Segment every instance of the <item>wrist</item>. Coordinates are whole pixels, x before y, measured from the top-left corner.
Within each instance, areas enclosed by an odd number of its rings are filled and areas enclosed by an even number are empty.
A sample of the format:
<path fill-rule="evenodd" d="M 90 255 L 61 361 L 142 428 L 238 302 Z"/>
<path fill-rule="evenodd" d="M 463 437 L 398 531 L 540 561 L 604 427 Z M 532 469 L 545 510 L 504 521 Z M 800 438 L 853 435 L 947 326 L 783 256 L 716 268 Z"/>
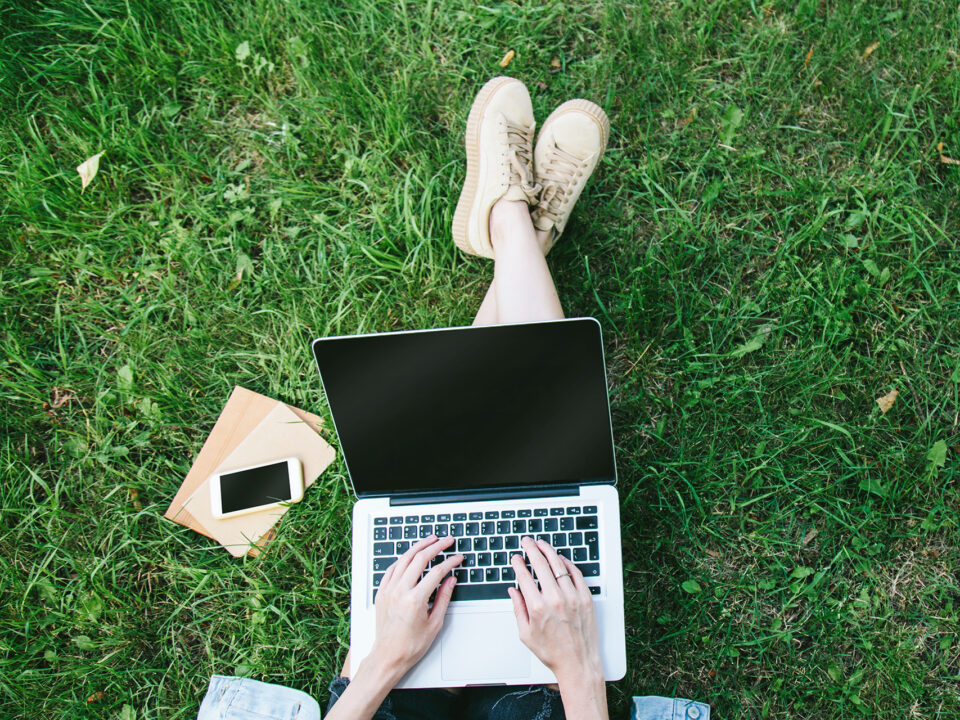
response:
<path fill-rule="evenodd" d="M 383 701 L 403 675 L 398 666 L 380 653 L 372 652 L 364 658 L 354 672 L 346 689 L 329 714 L 330 720 L 355 720 L 373 717 Z"/>
<path fill-rule="evenodd" d="M 561 669 L 556 674 L 565 715 L 570 720 L 607 720 L 608 716 L 605 683 L 599 658 L 595 663 L 588 663 Z"/>
<path fill-rule="evenodd" d="M 362 673 L 367 680 L 374 681 L 378 684 L 384 684 L 388 690 L 393 688 L 406 672 L 408 668 L 404 667 L 403 663 L 398 659 L 390 656 L 375 645 L 368 656 L 362 661 L 356 673 Z"/>
<path fill-rule="evenodd" d="M 562 689 L 564 685 L 573 686 L 605 685 L 602 668 L 602 661 L 597 657 L 588 661 L 569 664 L 552 668 L 558 684 Z"/>

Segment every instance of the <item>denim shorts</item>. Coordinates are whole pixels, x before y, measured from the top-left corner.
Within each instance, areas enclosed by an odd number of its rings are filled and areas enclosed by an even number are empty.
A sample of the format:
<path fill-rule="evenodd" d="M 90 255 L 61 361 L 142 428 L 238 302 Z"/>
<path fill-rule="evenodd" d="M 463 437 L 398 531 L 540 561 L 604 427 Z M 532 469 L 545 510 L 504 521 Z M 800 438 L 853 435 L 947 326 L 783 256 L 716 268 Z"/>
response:
<path fill-rule="evenodd" d="M 642 697 L 633 697 L 630 720 L 710 720 L 710 706 L 703 703 L 681 698 L 671 698 L 656 696 L 646 696 Z"/>
<path fill-rule="evenodd" d="M 215 675 L 211 678 L 209 686 L 198 713 L 198 720 L 321 720 L 319 705 L 312 697 L 298 690 L 245 678 L 229 677 Z"/>

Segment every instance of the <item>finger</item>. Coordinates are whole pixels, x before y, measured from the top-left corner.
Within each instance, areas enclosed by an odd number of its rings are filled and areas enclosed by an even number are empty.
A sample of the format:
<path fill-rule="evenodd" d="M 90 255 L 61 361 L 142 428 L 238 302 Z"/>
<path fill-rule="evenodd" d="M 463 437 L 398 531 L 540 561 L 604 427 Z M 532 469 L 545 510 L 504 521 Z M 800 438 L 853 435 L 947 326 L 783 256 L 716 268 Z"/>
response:
<path fill-rule="evenodd" d="M 572 561 L 562 556 L 561 558 L 567 570 L 570 574 L 570 578 L 573 583 L 576 590 L 582 596 L 590 597 L 590 591 L 581 572 Z"/>
<path fill-rule="evenodd" d="M 416 553 L 403 573 L 404 582 L 407 587 L 413 587 L 418 583 L 426 568 L 435 556 L 454 543 L 455 539 L 451 536 L 447 536 L 439 540 L 434 537 L 434 542 L 421 549 Z"/>
<path fill-rule="evenodd" d="M 436 540 L 435 536 L 431 535 L 421 540 L 417 543 L 411 546 L 397 561 L 394 565 L 395 568 L 394 575 L 398 578 L 402 576 L 417 552 L 428 546 Z"/>
<path fill-rule="evenodd" d="M 417 586 L 424 598 L 427 599 L 444 577 L 450 573 L 453 569 L 463 561 L 463 554 L 458 554 L 448 558 L 443 562 L 430 570 L 430 572 L 421 580 Z"/>
<path fill-rule="evenodd" d="M 388 585 L 391 579 L 394 575 L 399 561 L 399 559 L 392 564 L 391 564 L 385 572 L 382 578 L 380 584 L 379 589 L 382 593 L 383 588 Z"/>
<path fill-rule="evenodd" d="M 429 613 L 429 618 L 431 623 L 437 625 L 437 631 L 442 624 L 443 618 L 449 605 L 456 582 L 456 578 L 452 576 L 445 579 L 441 584 L 436 594 L 433 606 Z"/>
<path fill-rule="evenodd" d="M 522 554 L 514 554 L 511 559 L 511 564 L 514 570 L 519 589 L 527 602 L 540 594 L 535 581 L 526 567 Z"/>
<path fill-rule="evenodd" d="M 529 615 L 523 595 L 517 588 L 508 588 L 508 592 L 513 602 L 513 607 L 520 634 L 523 635 L 529 626 Z"/>
<path fill-rule="evenodd" d="M 560 589 L 568 591 L 574 589 L 574 586 L 570 580 L 567 569 L 562 561 L 561 557 L 553 548 L 550 544 L 542 540 L 537 540 L 537 546 L 546 559 L 550 567 L 551 572 Z"/>
<path fill-rule="evenodd" d="M 521 544 L 527 555 L 533 568 L 540 585 L 541 592 L 545 594 L 558 593 L 560 592 L 557 582 L 547 560 L 537 544 L 532 538 L 526 537 L 521 540 Z"/>

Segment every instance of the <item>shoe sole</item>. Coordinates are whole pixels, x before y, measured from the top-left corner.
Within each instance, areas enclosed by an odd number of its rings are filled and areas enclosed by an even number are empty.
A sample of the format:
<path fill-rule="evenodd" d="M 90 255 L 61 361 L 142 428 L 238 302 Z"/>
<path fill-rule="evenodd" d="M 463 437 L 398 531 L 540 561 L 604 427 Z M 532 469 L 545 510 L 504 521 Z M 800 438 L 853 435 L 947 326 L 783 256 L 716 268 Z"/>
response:
<path fill-rule="evenodd" d="M 479 92 L 475 99 L 468 117 L 465 138 L 467 165 L 466 177 L 455 212 L 452 225 L 452 234 L 454 242 L 464 253 L 481 256 L 487 256 L 471 246 L 468 240 L 470 219 L 476 204 L 480 179 L 480 139 L 479 130 L 480 120 L 489 100 L 496 91 L 506 84 L 520 81 L 506 76 L 498 76 L 487 82 Z"/>

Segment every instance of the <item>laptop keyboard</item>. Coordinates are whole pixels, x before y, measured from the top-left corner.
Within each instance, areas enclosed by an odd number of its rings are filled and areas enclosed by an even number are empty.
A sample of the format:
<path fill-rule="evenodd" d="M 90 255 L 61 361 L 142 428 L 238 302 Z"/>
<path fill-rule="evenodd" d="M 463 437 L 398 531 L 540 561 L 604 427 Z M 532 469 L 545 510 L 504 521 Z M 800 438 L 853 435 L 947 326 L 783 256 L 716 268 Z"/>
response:
<path fill-rule="evenodd" d="M 372 583 L 374 600 L 384 573 L 411 545 L 432 534 L 442 537 L 450 535 L 456 538 L 455 544 L 435 558 L 427 570 L 443 562 L 445 558 L 462 553 L 465 559 L 454 571 L 457 581 L 451 601 L 495 599 L 508 598 L 507 588 L 515 586 L 515 574 L 509 558 L 520 550 L 520 539 L 524 536 L 545 540 L 560 554 L 573 561 L 586 578 L 591 594 L 600 595 L 600 584 L 598 513 L 596 506 L 574 503 L 566 506 L 429 514 L 392 514 L 373 518 L 373 559 Z"/>

